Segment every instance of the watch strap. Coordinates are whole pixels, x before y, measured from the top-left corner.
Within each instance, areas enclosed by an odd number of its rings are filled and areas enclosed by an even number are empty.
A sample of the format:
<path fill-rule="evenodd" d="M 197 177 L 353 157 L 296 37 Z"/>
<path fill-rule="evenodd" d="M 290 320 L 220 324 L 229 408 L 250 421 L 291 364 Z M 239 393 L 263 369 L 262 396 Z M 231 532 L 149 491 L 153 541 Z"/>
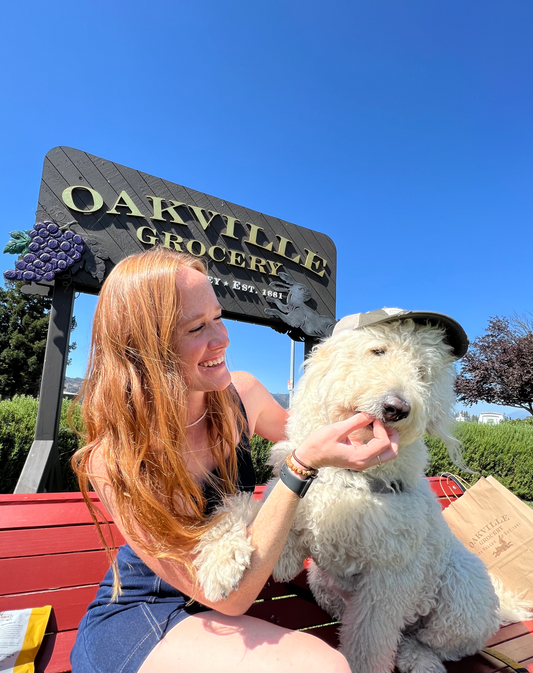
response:
<path fill-rule="evenodd" d="M 316 477 L 316 475 L 311 475 L 305 479 L 301 479 L 294 474 L 292 472 L 288 466 L 284 463 L 280 472 L 280 479 L 290 490 L 297 494 L 300 498 L 304 497 L 312 482 Z"/>

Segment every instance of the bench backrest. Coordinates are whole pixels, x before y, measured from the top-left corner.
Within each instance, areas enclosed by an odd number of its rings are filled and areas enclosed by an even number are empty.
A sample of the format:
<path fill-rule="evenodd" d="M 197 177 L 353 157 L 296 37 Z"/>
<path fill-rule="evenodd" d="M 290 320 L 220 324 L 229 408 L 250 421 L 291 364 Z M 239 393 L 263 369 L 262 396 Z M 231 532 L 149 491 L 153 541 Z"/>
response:
<path fill-rule="evenodd" d="M 47 630 L 52 635 L 46 636 L 38 656 L 38 669 L 50 673 L 60 673 L 70 670 L 69 653 L 74 642 L 79 622 L 96 593 L 98 585 L 110 565 L 85 503 L 80 493 L 0 495 L 0 610 L 20 609 L 48 605 L 53 607 Z M 123 539 L 113 523 L 111 524 L 115 545 L 123 544 Z M 104 526 L 107 543 L 111 545 L 111 536 Z M 92 500 L 101 507 L 95 494 L 91 494 Z"/>
<path fill-rule="evenodd" d="M 109 566 L 108 560 L 87 508 L 80 493 L 0 495 L 0 611 L 49 605 L 53 607 L 45 638 L 36 661 L 36 670 L 48 673 L 65 673 L 70 670 L 69 654 L 76 636 L 78 625 Z M 315 605 L 309 605 L 305 578 L 300 578 L 290 587 L 270 581 L 260 596 L 261 601 L 252 607 L 249 614 L 275 622 L 288 628 L 314 627 L 330 622 L 330 618 Z M 429 481 L 443 507 L 460 494 L 454 483 L 434 477 Z M 332 643 L 336 637 L 335 627 L 321 626 L 322 637 Z M 125 542 L 115 525 L 111 524 L 114 544 L 118 546 Z M 108 516 L 95 494 L 90 494 L 91 499 Z M 107 542 L 111 545 L 111 537 L 107 528 L 102 526 Z M 255 497 L 261 498 L 265 487 L 257 487 Z M 290 600 L 270 601 L 281 596 L 289 596 Z M 312 633 L 319 634 L 315 627 Z"/>

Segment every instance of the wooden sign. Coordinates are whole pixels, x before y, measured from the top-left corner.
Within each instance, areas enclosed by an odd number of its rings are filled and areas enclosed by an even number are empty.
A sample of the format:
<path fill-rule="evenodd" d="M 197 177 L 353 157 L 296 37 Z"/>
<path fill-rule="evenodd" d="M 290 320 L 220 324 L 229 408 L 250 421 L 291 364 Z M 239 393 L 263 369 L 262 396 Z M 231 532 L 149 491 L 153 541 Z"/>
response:
<path fill-rule="evenodd" d="M 81 237 L 85 248 L 80 260 L 61 273 L 61 278 L 70 278 L 80 292 L 97 293 L 103 281 L 115 264 L 128 255 L 159 245 L 204 258 L 208 262 L 209 276 L 226 318 L 270 326 L 299 340 L 327 335 L 335 321 L 335 292 L 336 248 L 328 236 L 197 191 L 68 147 L 59 147 L 50 151 L 45 157 L 37 214 L 37 221 L 51 221 Z"/>

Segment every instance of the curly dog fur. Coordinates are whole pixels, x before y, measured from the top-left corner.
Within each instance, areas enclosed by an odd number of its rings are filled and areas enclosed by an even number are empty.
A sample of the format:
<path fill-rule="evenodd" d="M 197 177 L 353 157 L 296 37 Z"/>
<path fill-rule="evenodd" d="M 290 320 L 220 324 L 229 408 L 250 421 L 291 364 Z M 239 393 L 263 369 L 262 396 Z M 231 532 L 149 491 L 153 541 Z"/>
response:
<path fill-rule="evenodd" d="M 308 578 L 317 602 L 341 623 L 340 635 L 341 649 L 356 673 L 389 673 L 396 665 L 402 673 L 444 673 L 443 660 L 457 660 L 478 650 L 499 627 L 499 602 L 484 564 L 454 537 L 442 516 L 441 509 L 424 477 L 428 453 L 422 437 L 427 432 L 444 438 L 454 459 L 460 460 L 460 453 L 447 431 L 453 405 L 454 357 L 441 329 L 407 320 L 338 333 L 314 349 L 296 392 L 286 440 L 273 447 L 272 461 L 278 471 L 286 456 L 316 429 L 363 411 L 387 423 L 386 410 L 391 398 L 405 400 L 411 409 L 406 417 L 393 422 L 399 433 L 400 445 L 398 458 L 363 472 L 324 467 L 299 506 L 288 540 L 273 573 L 276 579 L 287 581 L 300 572 L 307 557 L 314 559 Z M 216 600 L 237 586 L 244 570 L 245 529 L 225 527 L 224 546 L 205 540 L 198 546 L 203 558 L 220 552 L 216 582 L 201 561 L 197 563 L 200 585 L 209 588 L 211 599 Z M 240 516 L 250 521 L 250 514 L 244 515 L 242 497 L 238 499 Z M 372 435 L 367 428 L 358 437 L 366 442 Z M 228 562 L 228 547 L 239 550 Z"/>

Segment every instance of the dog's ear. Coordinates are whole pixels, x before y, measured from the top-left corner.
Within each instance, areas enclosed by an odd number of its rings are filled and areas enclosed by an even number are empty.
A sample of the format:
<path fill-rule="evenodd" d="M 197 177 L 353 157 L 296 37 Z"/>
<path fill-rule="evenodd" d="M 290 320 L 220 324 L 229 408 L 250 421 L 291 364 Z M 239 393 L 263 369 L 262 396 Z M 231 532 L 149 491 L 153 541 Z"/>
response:
<path fill-rule="evenodd" d="M 428 424 L 426 431 L 428 435 L 441 439 L 445 446 L 450 459 L 454 464 L 462 470 L 472 474 L 477 474 L 469 468 L 464 461 L 461 448 L 461 442 L 454 437 L 452 433 L 456 423 L 451 416 L 443 416 L 439 418 L 431 420 Z"/>

